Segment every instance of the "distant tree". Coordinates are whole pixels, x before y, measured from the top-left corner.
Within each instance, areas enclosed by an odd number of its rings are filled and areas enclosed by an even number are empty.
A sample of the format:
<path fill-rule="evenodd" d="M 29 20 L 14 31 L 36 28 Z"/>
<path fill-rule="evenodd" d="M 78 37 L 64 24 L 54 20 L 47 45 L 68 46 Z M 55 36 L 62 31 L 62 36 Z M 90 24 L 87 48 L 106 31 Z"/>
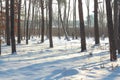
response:
<path fill-rule="evenodd" d="M 80 23 L 80 30 L 81 42 L 81 50 L 82 52 L 86 50 L 86 45 L 85 32 L 85 28 L 84 24 L 83 13 L 82 0 L 78 0 L 78 4 L 79 8 L 78 6 L 79 11 L 79 15 Z"/>
<path fill-rule="evenodd" d="M 24 33 L 24 38 L 25 40 L 26 28 L 27 16 L 27 7 L 26 2 L 27 4 L 26 0 L 24 0 L 25 11 L 24 12 L 25 15 L 24 20 L 24 30 L 23 35 Z"/>
<path fill-rule="evenodd" d="M 14 0 L 10 0 L 10 7 L 11 5 L 10 9 L 11 15 L 10 14 L 11 18 L 11 44 L 12 50 L 12 54 L 16 54 L 16 46 L 15 35 L 14 31 L 15 33 L 14 29 L 14 25 L 15 27 L 14 22 Z"/>
<path fill-rule="evenodd" d="M 99 33 L 98 20 L 98 0 L 94 0 L 94 30 L 95 40 L 95 44 L 100 44 L 99 37 Z"/>
<path fill-rule="evenodd" d="M 107 20 L 108 34 L 109 38 L 110 50 L 110 60 L 113 61 L 117 60 L 116 49 L 115 42 L 114 31 L 112 17 L 112 11 L 111 4 L 111 0 L 106 0 L 106 6 L 107 16 Z"/>
<path fill-rule="evenodd" d="M 35 12 L 35 2 L 37 0 L 32 1 L 32 18 L 30 26 L 29 38 L 32 34 L 32 38 L 34 35 L 34 28 L 35 28 L 34 24 Z"/>
<path fill-rule="evenodd" d="M 69 41 L 70 40 L 68 36 L 68 33 L 66 29 L 66 0 L 57 0 L 58 3 L 58 7 L 59 15 L 62 26 L 65 36 L 65 39 Z M 64 16 L 62 20 L 61 6 L 62 5 L 64 4 L 64 8 L 65 6 L 64 11 Z"/>
<path fill-rule="evenodd" d="M 53 44 L 52 35 L 52 0 L 49 0 L 49 36 L 50 48 L 53 48 Z"/>
<path fill-rule="evenodd" d="M 85 0 L 86 5 L 87 9 L 87 23 L 88 31 L 90 28 L 90 21 L 91 23 L 90 18 L 90 0 Z M 88 37 L 90 36 L 90 32 L 89 30 Z"/>
<path fill-rule="evenodd" d="M 76 19 L 76 6 L 77 0 L 73 0 L 73 24 L 74 32 L 73 32 L 75 36 L 75 39 L 78 39 L 77 32 Z"/>
<path fill-rule="evenodd" d="M 29 33 L 28 28 L 29 30 L 29 24 L 30 12 L 31 4 L 31 0 L 29 0 L 28 13 L 27 17 L 28 15 L 27 19 L 26 30 L 26 44 L 28 44 L 29 37 Z"/>

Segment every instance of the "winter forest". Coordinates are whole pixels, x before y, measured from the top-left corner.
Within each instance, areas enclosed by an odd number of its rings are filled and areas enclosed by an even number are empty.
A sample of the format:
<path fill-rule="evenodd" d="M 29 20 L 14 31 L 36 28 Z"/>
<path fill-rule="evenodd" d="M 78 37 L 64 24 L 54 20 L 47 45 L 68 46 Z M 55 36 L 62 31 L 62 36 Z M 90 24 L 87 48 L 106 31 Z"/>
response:
<path fill-rule="evenodd" d="M 120 80 L 120 0 L 0 0 L 0 80 Z"/>

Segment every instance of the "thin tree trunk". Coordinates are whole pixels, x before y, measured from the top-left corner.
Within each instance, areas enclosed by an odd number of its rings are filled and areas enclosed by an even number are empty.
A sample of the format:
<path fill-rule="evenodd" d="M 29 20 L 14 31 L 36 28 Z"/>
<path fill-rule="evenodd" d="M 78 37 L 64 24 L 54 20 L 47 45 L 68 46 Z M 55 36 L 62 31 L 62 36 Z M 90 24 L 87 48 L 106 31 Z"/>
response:
<path fill-rule="evenodd" d="M 78 0 L 74 0 L 74 4 L 73 4 L 74 6 L 73 17 L 74 15 L 73 19 L 73 23 L 74 21 L 73 25 L 75 29 L 75 38 L 78 39 L 77 33 L 76 20 L 76 1 Z"/>
<path fill-rule="evenodd" d="M 70 40 L 68 36 L 68 34 L 65 27 L 64 22 L 62 19 L 61 11 L 60 6 L 60 0 L 56 0 L 58 1 L 58 9 L 60 18 L 61 24 L 62 22 L 62 27 L 64 31 L 65 37 L 68 41 Z"/>
<path fill-rule="evenodd" d="M 94 30 L 95 40 L 95 44 L 100 44 L 99 38 L 99 34 L 98 21 L 98 0 L 94 0 Z"/>
<path fill-rule="evenodd" d="M 30 32 L 29 35 L 30 33 L 29 37 L 31 34 L 33 38 L 34 34 L 34 26 L 35 28 L 34 23 L 35 10 L 35 0 L 33 1 L 32 10 L 32 20 L 30 28 Z"/>
<path fill-rule="evenodd" d="M 24 24 L 24 38 L 25 40 L 26 28 L 26 21 L 27 17 L 26 16 L 27 12 L 26 1 L 27 0 L 24 0 L 25 9 L 25 13 Z"/>
<path fill-rule="evenodd" d="M 49 36 L 50 48 L 53 48 L 53 44 L 52 35 L 52 0 L 49 0 Z"/>
<path fill-rule="evenodd" d="M 77 33 L 76 20 L 76 0 L 74 0 L 73 5 L 73 26 L 74 30 L 72 34 L 73 34 L 73 40 L 74 38 L 75 37 L 76 40 L 78 38 Z M 75 35 L 76 36 L 74 36 L 74 35 Z"/>
<path fill-rule="evenodd" d="M 78 0 L 78 5 L 79 13 L 80 25 L 80 30 L 81 42 L 81 50 L 82 52 L 86 50 L 86 45 L 85 32 L 84 23 L 83 14 L 82 1 L 83 0 Z"/>
<path fill-rule="evenodd" d="M 41 20 L 40 11 L 39 9 L 39 37 L 40 39 L 40 35 L 41 27 L 41 22 L 40 24 Z"/>
<path fill-rule="evenodd" d="M 44 4 L 43 6 L 44 2 L 45 1 L 41 0 L 41 11 L 42 17 L 42 21 L 41 34 L 41 43 L 45 42 L 44 41 Z"/>
<path fill-rule="evenodd" d="M 60 32 L 61 34 L 60 29 L 60 25 L 61 27 L 60 22 L 59 11 L 58 12 L 58 38 L 61 39 L 61 37 Z"/>
<path fill-rule="evenodd" d="M 110 4 L 111 1 L 110 0 L 106 0 L 106 7 L 107 15 L 107 19 L 108 33 L 109 37 L 110 51 L 110 60 L 113 61 L 117 60 L 116 50 L 115 41 L 114 33 L 113 24 L 112 17 L 112 13 L 111 2 Z"/>
<path fill-rule="evenodd" d="M 12 54 L 16 54 L 16 46 L 15 35 L 14 31 L 15 33 L 14 28 L 14 0 L 10 0 L 11 4 L 10 3 L 11 7 L 10 9 L 11 9 L 10 13 L 11 11 L 11 44 L 12 50 Z"/>
<path fill-rule="evenodd" d="M 18 35 L 18 41 L 17 41 L 19 45 L 21 42 L 21 20 L 20 22 L 21 18 L 21 0 L 19 0 L 18 5 L 19 3 L 18 8 L 18 31 L 17 29 Z"/>
<path fill-rule="evenodd" d="M 28 13 L 27 21 L 26 30 L 26 44 L 28 44 L 29 34 L 29 30 L 28 32 L 29 26 L 29 22 L 30 12 L 31 4 L 31 0 L 29 0 Z"/>
<path fill-rule="evenodd" d="M 68 35 L 70 35 L 69 28 L 69 20 L 70 10 L 70 6 L 71 0 L 69 0 L 68 3 L 68 9 L 66 19 L 66 29 L 68 33 Z M 66 5 L 67 5 L 67 4 L 66 3 Z"/>
<path fill-rule="evenodd" d="M 87 21 L 88 33 L 88 39 L 90 36 L 90 30 L 89 32 L 90 28 L 90 0 L 84 0 L 86 1 L 87 11 Z"/>

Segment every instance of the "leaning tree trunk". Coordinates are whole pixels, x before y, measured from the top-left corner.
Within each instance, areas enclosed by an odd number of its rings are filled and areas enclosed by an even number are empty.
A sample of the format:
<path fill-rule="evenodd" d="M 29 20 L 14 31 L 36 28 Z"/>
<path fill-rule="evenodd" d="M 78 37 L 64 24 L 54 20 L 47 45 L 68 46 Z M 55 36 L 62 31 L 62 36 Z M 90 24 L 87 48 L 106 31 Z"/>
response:
<path fill-rule="evenodd" d="M 6 41 L 7 45 L 10 45 L 10 32 L 9 19 L 9 5 L 8 7 L 9 3 L 9 0 L 6 0 Z"/>
<path fill-rule="evenodd" d="M 15 30 L 14 25 L 15 27 L 14 22 L 14 0 L 10 0 L 11 4 L 10 3 L 11 8 L 10 6 L 11 18 L 11 44 L 12 50 L 12 54 L 16 54 L 16 46 L 15 35 L 14 31 L 15 33 L 14 28 Z"/>
<path fill-rule="evenodd" d="M 50 48 L 53 48 L 53 44 L 52 35 L 52 0 L 49 0 L 49 36 Z"/>
<path fill-rule="evenodd" d="M 108 33 L 109 37 L 110 51 L 110 60 L 113 61 L 117 60 L 116 50 L 115 41 L 114 33 L 113 24 L 112 17 L 112 13 L 111 2 L 110 4 L 111 1 L 110 0 L 106 0 L 106 7 L 107 15 L 107 19 Z"/>
<path fill-rule="evenodd" d="M 65 36 L 65 37 L 69 42 L 70 40 L 68 36 L 68 32 L 66 30 L 64 23 L 65 23 L 62 19 L 61 8 L 60 4 L 60 0 L 57 0 L 58 4 L 58 7 L 59 15 L 62 26 Z"/>
<path fill-rule="evenodd" d="M 80 30 L 81 42 L 81 50 L 82 52 L 86 50 L 86 45 L 85 32 L 84 23 L 83 14 L 82 1 L 83 0 L 78 0 L 78 5 L 79 13 L 80 25 Z"/>
<path fill-rule="evenodd" d="M 95 44 L 100 44 L 99 38 L 99 34 L 98 21 L 98 0 L 94 0 L 94 30 L 95 40 Z"/>

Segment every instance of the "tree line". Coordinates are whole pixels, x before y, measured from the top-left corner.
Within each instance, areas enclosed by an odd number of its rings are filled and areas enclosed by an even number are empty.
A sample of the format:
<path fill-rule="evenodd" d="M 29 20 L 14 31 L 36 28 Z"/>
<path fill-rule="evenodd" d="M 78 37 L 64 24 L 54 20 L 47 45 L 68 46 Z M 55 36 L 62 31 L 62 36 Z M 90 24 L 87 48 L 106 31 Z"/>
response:
<path fill-rule="evenodd" d="M 57 22 L 58 36 L 60 40 L 61 38 L 61 29 L 63 30 L 65 37 L 66 40 L 70 41 L 70 39 L 69 35 L 71 34 L 70 32 L 69 23 L 71 11 L 71 0 L 0 0 L 0 47 L 0 55 L 1 53 L 1 39 L 4 35 L 5 37 L 5 41 L 6 45 L 11 46 L 11 48 L 12 54 L 16 54 L 16 43 L 21 44 L 21 40 L 25 40 L 27 45 L 28 43 L 29 45 L 29 39 L 32 37 L 37 36 L 41 39 L 40 43 L 44 43 L 45 37 L 46 35 L 49 40 L 49 47 L 52 48 L 54 47 L 53 43 L 53 31 L 54 14 L 54 10 L 57 14 L 57 19 L 56 24 Z M 119 42 L 120 44 L 120 33 L 119 23 L 120 19 L 120 13 L 119 6 L 120 4 L 118 0 L 93 0 L 94 4 L 94 12 L 93 10 L 94 16 L 94 33 L 95 45 L 99 45 L 100 43 L 100 36 L 99 32 L 100 26 L 105 27 L 105 21 L 107 25 L 110 49 L 110 60 L 112 61 L 117 60 L 117 52 L 120 53 Z M 90 9 L 90 0 L 85 0 L 85 2 L 87 10 L 87 26 L 86 24 L 85 26 L 84 13 L 83 0 L 73 0 L 73 11 L 72 9 L 73 28 L 72 35 L 73 39 L 78 39 L 78 37 L 82 38 L 80 39 L 81 49 L 82 52 L 86 50 L 87 50 L 86 43 L 86 32 L 85 34 L 86 27 L 86 25 L 89 32 L 90 26 L 91 28 Z M 76 21 L 77 16 L 77 12 L 79 15 L 79 37 L 76 32 L 78 28 L 76 25 L 77 19 Z M 57 5 L 57 10 L 55 11 L 53 7 L 53 5 Z M 114 14 L 112 13 L 114 10 Z M 90 32 L 87 33 L 91 34 L 90 33 Z"/>

